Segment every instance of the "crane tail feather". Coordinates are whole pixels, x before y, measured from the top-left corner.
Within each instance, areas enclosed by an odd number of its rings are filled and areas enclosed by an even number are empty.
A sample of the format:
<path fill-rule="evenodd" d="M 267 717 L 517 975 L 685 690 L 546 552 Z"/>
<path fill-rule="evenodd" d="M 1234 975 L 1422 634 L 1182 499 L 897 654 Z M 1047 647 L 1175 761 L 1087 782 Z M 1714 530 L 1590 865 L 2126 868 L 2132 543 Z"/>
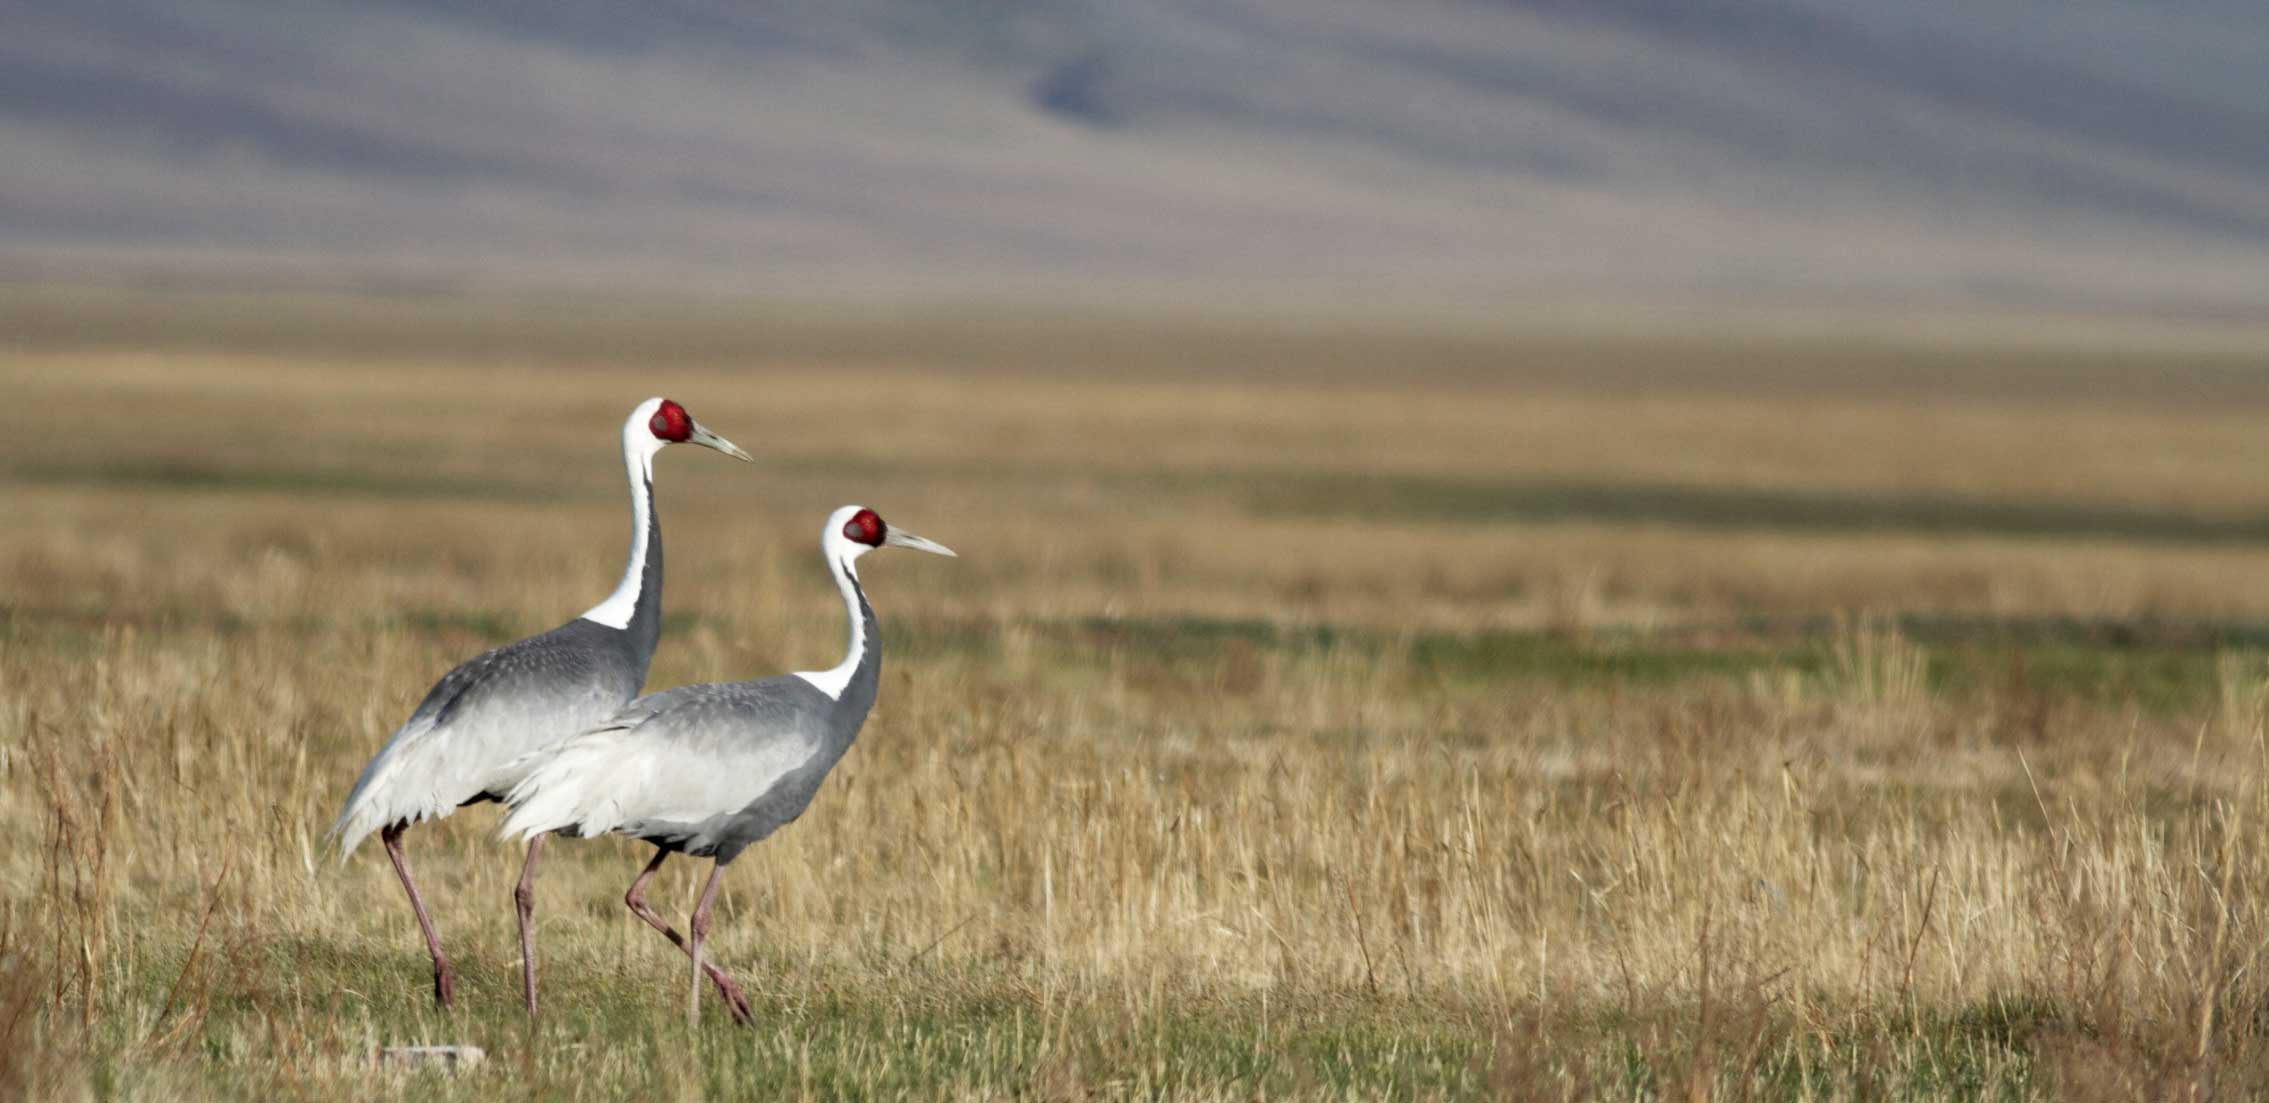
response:
<path fill-rule="evenodd" d="M 589 779 L 616 777 L 608 762 L 616 748 L 612 741 L 588 737 L 561 747 L 524 775 L 504 798 L 511 810 L 499 831 L 499 837 L 527 839 L 547 832 L 570 829 L 585 837 L 603 834 L 619 825 L 619 817 L 607 813 L 618 804 L 591 790 Z"/>

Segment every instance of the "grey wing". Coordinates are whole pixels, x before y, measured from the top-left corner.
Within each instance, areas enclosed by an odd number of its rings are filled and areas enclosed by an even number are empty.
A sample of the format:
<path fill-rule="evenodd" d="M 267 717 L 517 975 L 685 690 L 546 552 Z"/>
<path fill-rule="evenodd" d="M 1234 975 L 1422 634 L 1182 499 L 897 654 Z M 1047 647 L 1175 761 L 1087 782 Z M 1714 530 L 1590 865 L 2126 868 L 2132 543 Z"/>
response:
<path fill-rule="evenodd" d="M 600 728 L 575 737 L 546 754 L 508 798 L 515 809 L 503 828 L 508 835 L 572 828 L 584 836 L 615 830 L 704 855 L 744 833 L 761 832 L 739 843 L 744 846 L 798 815 L 840 752 L 831 753 L 823 724 L 825 698 L 800 679 L 680 687 L 634 700 Z"/>
<path fill-rule="evenodd" d="M 445 674 L 360 774 L 333 829 L 346 854 L 369 833 L 389 824 L 440 817 L 463 803 L 502 792 L 518 779 L 511 767 L 532 749 L 579 731 L 611 712 L 636 689 L 637 671 L 621 667 L 607 649 L 581 637 L 571 625 L 478 655 Z"/>

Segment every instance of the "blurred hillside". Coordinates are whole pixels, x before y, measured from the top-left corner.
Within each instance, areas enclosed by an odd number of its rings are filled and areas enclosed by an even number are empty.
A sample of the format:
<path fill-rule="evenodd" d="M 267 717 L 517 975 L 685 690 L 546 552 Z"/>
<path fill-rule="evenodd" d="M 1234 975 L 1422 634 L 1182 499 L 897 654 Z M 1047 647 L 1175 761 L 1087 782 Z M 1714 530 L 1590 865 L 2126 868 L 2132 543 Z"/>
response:
<path fill-rule="evenodd" d="M 1358 3 L 1321 0 L 934 5 L 867 2 L 450 4 L 432 0 L 262 6 L 221 0 L 29 1 L 10 4 L 0 51 L 0 271 L 14 279 L 216 274 L 337 284 L 665 286 L 828 293 L 1137 287 L 1477 301 L 1544 290 L 1612 296 L 1697 294 L 1837 302 L 1959 302 L 2247 313 L 2269 301 L 2269 104 L 2263 97 L 2269 9 L 2235 2 L 1680 0 Z"/>

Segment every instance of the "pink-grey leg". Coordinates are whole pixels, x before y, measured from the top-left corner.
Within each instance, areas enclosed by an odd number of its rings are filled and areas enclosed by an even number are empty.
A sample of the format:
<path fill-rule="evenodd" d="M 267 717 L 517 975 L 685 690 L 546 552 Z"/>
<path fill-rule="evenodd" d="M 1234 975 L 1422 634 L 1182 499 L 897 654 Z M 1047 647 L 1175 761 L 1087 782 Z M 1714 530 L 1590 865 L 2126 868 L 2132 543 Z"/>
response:
<path fill-rule="evenodd" d="M 523 957 L 524 1002 L 530 1017 L 537 1015 L 538 1005 L 536 978 L 536 962 L 532 921 L 534 901 L 534 884 L 540 852 L 545 836 L 537 835 L 529 843 L 521 875 L 514 893 Z"/>
<path fill-rule="evenodd" d="M 405 825 L 395 824 L 382 829 L 381 835 L 384 846 L 394 869 L 405 888 L 433 963 L 435 1000 L 445 1009 L 453 1009 L 454 987 L 453 971 L 442 949 L 402 849 L 400 839 Z"/>
<path fill-rule="evenodd" d="M 689 977 L 688 1027 L 698 1026 L 704 945 L 709 923 L 709 911 L 720 883 L 723 863 L 715 862 L 689 922 L 690 951 L 693 967 Z"/>
<path fill-rule="evenodd" d="M 646 884 L 668 857 L 669 851 L 657 850 L 656 854 L 626 892 L 625 903 L 634 914 L 667 938 L 682 951 L 691 952 L 684 939 L 645 903 L 644 892 Z M 753 1024 L 753 1013 L 747 998 L 728 975 L 713 965 L 704 963 L 701 969 L 717 987 L 735 1021 L 743 1025 Z"/>

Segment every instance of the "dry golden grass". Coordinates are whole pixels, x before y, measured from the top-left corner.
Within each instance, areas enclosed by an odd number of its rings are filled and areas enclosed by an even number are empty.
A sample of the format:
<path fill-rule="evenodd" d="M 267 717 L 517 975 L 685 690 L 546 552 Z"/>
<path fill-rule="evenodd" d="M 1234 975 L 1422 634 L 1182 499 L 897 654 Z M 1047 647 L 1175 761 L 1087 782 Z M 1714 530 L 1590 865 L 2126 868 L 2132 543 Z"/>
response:
<path fill-rule="evenodd" d="M 261 323 L 168 305 L 77 314 L 35 297 L 4 306 L 18 339 L 0 353 L 0 821 L 0 1095 L 70 1098 L 2237 1098 L 2269 1090 L 2261 942 L 2269 932 L 2269 751 L 2262 734 L 2269 484 L 2249 429 L 2269 407 L 2269 372 L 2229 349 L 2122 347 L 2067 363 L 2061 346 L 1749 338 L 1192 328 L 1168 322 L 779 318 L 780 341 L 735 321 L 672 336 L 634 373 L 604 355 L 648 330 L 533 311 L 417 314 L 328 338 L 290 312 Z M 843 629 L 811 543 L 827 508 L 855 499 L 963 551 L 961 561 L 876 560 L 867 574 L 889 643 L 882 705 L 808 817 L 732 866 L 713 946 L 758 1003 L 760 1027 L 683 1033 L 679 961 L 619 905 L 642 848 L 614 839 L 555 846 L 537 891 L 548 1016 L 522 1021 L 508 899 L 517 861 L 482 808 L 408 837 L 462 980 L 454 1018 L 430 1007 L 423 954 L 396 884 L 371 849 L 336 867 L 320 839 L 354 773 L 438 673 L 479 648 L 552 625 L 604 592 L 628 537 L 611 429 L 647 393 L 668 393 L 759 456 L 755 471 L 696 453 L 661 460 L 670 621 L 650 685 L 750 676 L 831 662 Z M 375 1067 L 382 1045 L 480 1043 L 491 1063 L 456 1077 Z M 656 896 L 681 909 L 698 863 L 677 861 Z"/>

